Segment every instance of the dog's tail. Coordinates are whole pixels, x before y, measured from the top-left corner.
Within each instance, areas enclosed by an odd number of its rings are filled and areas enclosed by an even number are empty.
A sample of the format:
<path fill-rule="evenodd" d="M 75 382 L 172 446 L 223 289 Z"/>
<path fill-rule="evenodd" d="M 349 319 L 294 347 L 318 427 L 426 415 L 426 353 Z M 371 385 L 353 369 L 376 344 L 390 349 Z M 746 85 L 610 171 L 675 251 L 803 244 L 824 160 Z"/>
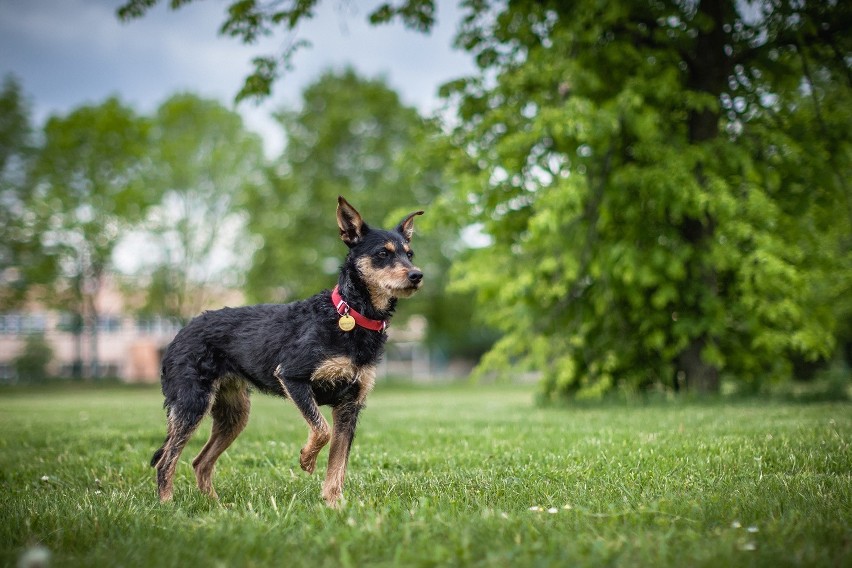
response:
<path fill-rule="evenodd" d="M 161 447 L 154 453 L 150 462 L 150 466 L 155 467 L 160 460 L 164 452 L 165 447 L 168 441 L 168 436 Z"/>

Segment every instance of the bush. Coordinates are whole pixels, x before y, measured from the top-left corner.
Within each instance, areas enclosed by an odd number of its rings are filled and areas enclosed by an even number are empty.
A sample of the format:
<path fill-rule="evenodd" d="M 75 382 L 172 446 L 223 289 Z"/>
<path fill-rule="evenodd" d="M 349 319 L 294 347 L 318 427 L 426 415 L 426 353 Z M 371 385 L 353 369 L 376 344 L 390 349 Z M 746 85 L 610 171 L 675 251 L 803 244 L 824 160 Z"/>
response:
<path fill-rule="evenodd" d="M 53 350 L 42 334 L 28 336 L 23 351 L 12 362 L 14 370 L 19 382 L 26 383 L 38 383 L 45 382 L 49 377 L 48 367 L 53 357 Z"/>

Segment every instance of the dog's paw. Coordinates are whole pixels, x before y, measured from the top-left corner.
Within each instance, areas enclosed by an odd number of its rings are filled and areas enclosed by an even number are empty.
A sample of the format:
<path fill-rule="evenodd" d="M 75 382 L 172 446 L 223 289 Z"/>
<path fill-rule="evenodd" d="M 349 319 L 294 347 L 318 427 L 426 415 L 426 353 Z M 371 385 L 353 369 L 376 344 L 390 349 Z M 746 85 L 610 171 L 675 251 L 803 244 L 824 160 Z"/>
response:
<path fill-rule="evenodd" d="M 309 474 L 311 474 L 314 472 L 316 465 L 317 454 L 313 452 L 306 451 L 306 448 L 302 448 L 300 452 L 300 457 L 299 462 L 302 469 Z"/>
<path fill-rule="evenodd" d="M 322 496 L 325 501 L 327 506 L 332 509 L 339 510 L 344 506 L 346 502 L 340 490 L 332 490 L 330 491 L 324 490 Z"/>

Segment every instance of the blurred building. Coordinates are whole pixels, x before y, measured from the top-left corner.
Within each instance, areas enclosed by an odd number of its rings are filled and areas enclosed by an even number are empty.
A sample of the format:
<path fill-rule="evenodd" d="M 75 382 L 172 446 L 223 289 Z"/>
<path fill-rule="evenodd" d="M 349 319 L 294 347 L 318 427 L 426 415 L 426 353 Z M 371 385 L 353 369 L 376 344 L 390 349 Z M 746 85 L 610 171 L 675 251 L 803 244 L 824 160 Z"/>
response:
<path fill-rule="evenodd" d="M 162 352 L 182 325 L 178 320 L 157 316 L 136 316 L 126 313 L 124 299 L 115 286 L 107 285 L 98 300 L 97 345 L 98 362 L 96 373 L 99 378 L 116 378 L 129 383 L 158 382 Z M 53 353 L 46 370 L 50 376 L 69 378 L 77 376 L 83 371 L 83 376 L 92 377 L 92 337 L 89 328 L 75 334 L 76 322 L 72 314 L 48 310 L 38 305 L 31 305 L 22 311 L 0 313 L 0 383 L 18 382 L 14 361 L 23 351 L 28 340 L 34 337 L 43 337 Z M 430 354 L 424 342 L 427 322 L 422 316 L 413 316 L 406 322 L 396 322 L 388 329 L 389 339 L 384 360 L 379 370 L 380 376 L 394 376 L 422 382 L 434 380 L 436 374 L 430 361 Z M 230 291 L 219 295 L 214 309 L 226 305 L 236 306 L 245 303 L 239 292 Z"/>

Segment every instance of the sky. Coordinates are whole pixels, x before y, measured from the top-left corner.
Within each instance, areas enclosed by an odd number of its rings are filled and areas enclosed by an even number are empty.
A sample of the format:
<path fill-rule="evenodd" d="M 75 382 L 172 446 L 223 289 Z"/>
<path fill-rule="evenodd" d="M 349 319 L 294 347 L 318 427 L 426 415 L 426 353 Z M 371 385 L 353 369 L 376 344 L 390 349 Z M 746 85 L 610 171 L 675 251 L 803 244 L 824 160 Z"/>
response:
<path fill-rule="evenodd" d="M 230 0 L 197 0 L 173 12 L 164 0 L 143 18 L 122 24 L 114 14 L 123 0 L 0 0 L 0 78 L 13 73 L 30 99 L 35 125 L 40 125 L 52 114 L 64 114 L 83 104 L 97 104 L 113 94 L 143 113 L 151 113 L 172 94 L 185 91 L 217 99 L 229 107 L 251 68 L 251 57 L 275 53 L 293 37 L 283 33 L 247 47 L 236 39 L 217 35 Z M 268 157 L 279 155 L 284 143 L 281 131 L 270 116 L 279 107 L 297 108 L 302 90 L 325 71 L 350 65 L 365 77 L 385 77 L 406 103 L 429 115 L 442 107 L 436 91 L 442 83 L 474 72 L 470 55 L 452 49 L 452 41 L 461 17 L 455 0 L 438 0 L 437 24 L 428 36 L 407 30 L 400 24 L 370 27 L 366 16 L 381 0 L 321 0 L 315 17 L 299 26 L 297 35 L 313 44 L 295 53 L 294 68 L 276 84 L 271 98 L 259 105 L 247 100 L 236 107 L 249 128 L 262 136 Z"/>

